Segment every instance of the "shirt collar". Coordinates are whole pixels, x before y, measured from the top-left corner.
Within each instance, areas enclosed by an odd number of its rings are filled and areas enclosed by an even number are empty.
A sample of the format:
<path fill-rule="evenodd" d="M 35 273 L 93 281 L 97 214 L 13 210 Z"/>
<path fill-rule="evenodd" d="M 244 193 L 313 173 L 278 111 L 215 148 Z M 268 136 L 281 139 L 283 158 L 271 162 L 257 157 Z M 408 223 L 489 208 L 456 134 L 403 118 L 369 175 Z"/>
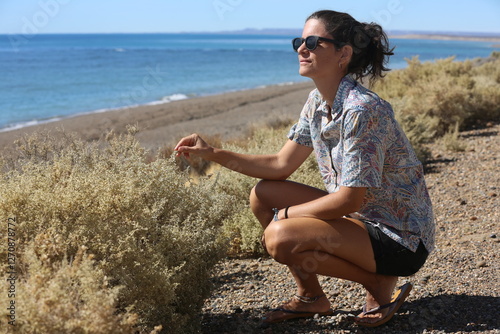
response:
<path fill-rule="evenodd" d="M 350 92 L 357 84 L 356 80 L 350 75 L 345 75 L 342 79 L 337 90 L 336 96 L 334 100 L 332 109 L 332 113 L 336 113 L 341 111 L 343 108 L 344 102 L 347 98 L 350 93 Z"/>

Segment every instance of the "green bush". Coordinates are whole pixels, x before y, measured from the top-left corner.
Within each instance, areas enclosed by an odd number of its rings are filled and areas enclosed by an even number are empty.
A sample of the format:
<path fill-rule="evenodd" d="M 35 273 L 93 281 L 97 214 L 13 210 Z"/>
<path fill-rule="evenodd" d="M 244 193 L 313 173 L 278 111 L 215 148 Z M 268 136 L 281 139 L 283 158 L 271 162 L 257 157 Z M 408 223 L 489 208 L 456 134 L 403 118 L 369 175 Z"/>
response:
<path fill-rule="evenodd" d="M 225 242 L 219 237 L 221 224 L 234 210 L 234 202 L 230 196 L 212 190 L 209 183 L 188 184 L 186 174 L 179 171 L 172 159 L 159 159 L 146 163 L 147 155 L 132 135 L 109 136 L 106 142 L 89 144 L 68 135 L 56 138 L 40 135 L 28 138 L 19 143 L 18 158 L 4 163 L 4 170 L 1 176 L 0 214 L 4 217 L 17 217 L 16 231 L 17 249 L 23 270 L 18 283 L 29 288 L 39 274 L 45 282 L 55 282 L 57 287 L 45 289 L 43 293 L 71 290 L 77 296 L 88 280 L 95 280 L 95 290 L 110 299 L 108 305 L 116 304 L 116 312 L 109 312 L 110 324 L 123 324 L 122 319 L 127 312 L 138 314 L 137 327 L 143 332 L 152 330 L 156 326 L 162 326 L 172 332 L 195 332 L 200 325 L 198 318 L 204 300 L 210 293 L 210 274 L 215 263 L 225 256 Z M 22 297 L 24 303 L 33 307 L 20 313 L 17 329 L 21 333 L 29 333 L 45 315 L 36 306 L 36 300 L 49 300 L 46 296 L 26 294 Z M 85 297 L 80 300 L 61 300 L 60 308 L 79 307 L 88 314 L 101 312 L 97 304 L 89 304 Z M 93 257 L 92 264 L 86 262 L 84 269 L 64 262 L 74 257 L 83 246 Z M 45 317 L 43 325 L 47 333 L 59 333 L 61 317 Z M 98 277 L 86 277 L 91 265 L 106 276 L 107 285 Z M 73 332 L 92 332 L 90 320 L 78 324 Z M 6 243 L 0 243 L 0 256 L 6 259 Z M 76 278 L 63 277 L 71 270 Z M 6 229 L 1 229 L 1 238 L 5 238 Z M 30 249 L 29 244 L 35 249 L 36 259 Z M 50 272 L 38 274 L 40 268 Z M 34 298 L 29 304 L 24 298 Z"/>

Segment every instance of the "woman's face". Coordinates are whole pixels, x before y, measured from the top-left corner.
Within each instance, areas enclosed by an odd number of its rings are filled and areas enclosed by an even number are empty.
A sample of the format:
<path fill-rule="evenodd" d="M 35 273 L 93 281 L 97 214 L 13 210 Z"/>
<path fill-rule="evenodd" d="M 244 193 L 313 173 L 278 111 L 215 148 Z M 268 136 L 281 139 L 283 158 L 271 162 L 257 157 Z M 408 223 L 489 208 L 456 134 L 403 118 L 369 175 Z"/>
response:
<path fill-rule="evenodd" d="M 316 49 L 310 52 L 305 46 L 304 42 L 297 51 L 300 65 L 299 74 L 312 79 L 329 78 L 335 77 L 341 75 L 342 70 L 339 68 L 340 52 L 336 50 L 334 44 L 324 41 L 319 41 Z M 315 19 L 309 19 L 306 23 L 303 30 L 302 38 L 305 38 L 309 36 L 317 36 L 332 39 L 334 38 L 326 31 L 324 24 L 319 20 Z"/>

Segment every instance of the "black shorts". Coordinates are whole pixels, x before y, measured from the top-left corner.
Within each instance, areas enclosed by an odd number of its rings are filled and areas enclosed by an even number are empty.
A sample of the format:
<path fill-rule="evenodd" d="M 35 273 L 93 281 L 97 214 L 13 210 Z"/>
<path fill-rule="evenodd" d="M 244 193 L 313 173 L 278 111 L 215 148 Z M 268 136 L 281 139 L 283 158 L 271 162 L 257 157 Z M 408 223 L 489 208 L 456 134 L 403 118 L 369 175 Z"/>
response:
<path fill-rule="evenodd" d="M 415 274 L 422 266 L 425 262 L 428 256 L 428 252 L 421 241 L 415 253 L 400 244 L 382 232 L 379 228 L 368 222 L 364 222 L 369 234 L 376 262 L 376 271 L 378 274 L 394 276 L 409 276 Z"/>

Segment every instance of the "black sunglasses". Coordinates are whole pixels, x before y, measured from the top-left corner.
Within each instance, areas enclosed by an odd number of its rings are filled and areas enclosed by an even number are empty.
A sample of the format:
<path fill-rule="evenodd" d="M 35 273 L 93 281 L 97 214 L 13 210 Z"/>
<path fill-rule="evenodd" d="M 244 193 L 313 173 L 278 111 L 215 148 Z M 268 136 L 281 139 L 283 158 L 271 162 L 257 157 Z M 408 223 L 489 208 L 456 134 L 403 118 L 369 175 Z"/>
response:
<path fill-rule="evenodd" d="M 338 48 L 342 47 L 345 44 L 338 41 L 331 39 L 321 37 L 317 36 L 309 36 L 305 38 L 293 38 L 292 43 L 293 49 L 297 52 L 301 45 L 305 42 L 305 44 L 306 48 L 310 51 L 312 51 L 316 49 L 319 41 L 324 41 L 332 43 Z"/>

